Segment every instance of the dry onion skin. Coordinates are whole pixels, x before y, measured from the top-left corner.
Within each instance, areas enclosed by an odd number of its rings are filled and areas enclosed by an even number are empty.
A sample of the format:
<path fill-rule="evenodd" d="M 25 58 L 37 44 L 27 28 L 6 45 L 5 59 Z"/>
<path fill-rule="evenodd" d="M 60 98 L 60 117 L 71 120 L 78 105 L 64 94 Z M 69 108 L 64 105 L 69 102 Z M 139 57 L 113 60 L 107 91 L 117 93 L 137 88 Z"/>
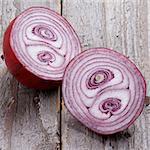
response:
<path fill-rule="evenodd" d="M 101 48 L 94 48 L 85 51 L 81 53 L 72 60 L 67 67 L 64 76 L 62 90 L 65 103 L 66 106 L 73 116 L 75 116 L 79 121 L 92 130 L 98 133 L 107 135 L 122 131 L 131 125 L 135 120 L 139 116 L 143 109 L 146 92 L 146 86 L 145 81 L 142 75 L 136 66 L 126 57 L 119 53 L 109 49 Z"/>
<path fill-rule="evenodd" d="M 75 32 L 71 26 L 66 19 L 61 16 L 57 13 L 47 8 L 41 7 L 33 7 L 24 11 L 11 22 L 6 31 L 4 37 L 3 47 L 5 60 L 9 70 L 16 78 L 20 82 L 28 87 L 44 89 L 59 85 L 61 83 L 65 68 L 71 59 L 78 54 L 81 50 L 81 46 L 78 38 Z"/>

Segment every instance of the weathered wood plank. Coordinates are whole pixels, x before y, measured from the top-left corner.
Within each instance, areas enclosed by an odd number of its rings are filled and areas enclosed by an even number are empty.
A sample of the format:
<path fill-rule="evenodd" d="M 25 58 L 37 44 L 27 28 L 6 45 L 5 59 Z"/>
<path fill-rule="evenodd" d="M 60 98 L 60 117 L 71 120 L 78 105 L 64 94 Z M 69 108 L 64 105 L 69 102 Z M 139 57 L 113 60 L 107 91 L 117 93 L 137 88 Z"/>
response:
<path fill-rule="evenodd" d="M 63 0 L 63 14 L 71 23 L 75 29 L 79 36 L 84 50 L 91 47 L 106 47 L 115 49 L 120 52 L 126 55 L 135 62 L 145 76 L 147 83 L 149 82 L 150 76 L 150 60 L 148 48 L 148 32 L 147 11 L 148 13 L 147 5 L 147 1 L 143 0 L 78 0 L 70 1 L 68 0 Z M 147 106 L 142 114 L 130 128 L 123 132 L 110 136 L 104 136 L 98 135 L 90 131 L 82 125 L 75 119 L 69 113 L 63 105 L 62 116 L 62 150 L 77 150 L 75 149 L 83 150 L 113 150 L 111 149 L 120 150 L 148 150 L 150 146 L 149 138 L 150 134 L 149 126 L 150 122 L 149 106 Z"/>
<path fill-rule="evenodd" d="M 5 150 L 49 150 L 60 149 L 59 134 L 60 114 L 59 110 L 60 100 L 60 90 L 56 89 L 47 91 L 38 91 L 26 88 L 18 83 L 8 72 L 5 66 L 3 61 L 0 61 L 0 107 L 0 149 Z M 61 7 L 60 6 L 60 0 L 41 0 L 43 1 L 37 0 L 33 1 L 33 0 L 4 0 L 0 2 L 0 7 L 2 15 L 0 20 L 1 40 L 1 48 L 2 46 L 2 40 L 3 34 L 10 21 L 23 10 L 31 6 L 44 6 L 49 7 L 55 11 L 60 12 Z"/>
<path fill-rule="evenodd" d="M 5 74 L 7 69 L 6 68 L 5 64 L 2 58 L 3 58 L 2 47 L 2 43 L 3 35 L 7 25 L 8 25 L 11 19 L 13 19 L 13 18 L 15 15 L 15 9 L 13 8 L 13 4 L 11 1 L 8 5 L 9 0 L 8 2 L 6 1 L 1 0 L 0 5 L 1 9 L 0 14 L 1 12 L 0 25 L 0 80 L 1 78 L 4 74 Z M 5 5 L 6 7 L 4 8 L 1 6 Z M 6 19 L 3 19 L 4 18 Z"/>
<path fill-rule="evenodd" d="M 148 23 L 148 46 L 149 56 L 149 60 L 147 61 L 150 61 L 150 1 L 147 1 L 147 7 L 148 13 L 147 17 Z M 147 82 L 148 86 L 147 91 L 147 93 L 150 97 L 150 80 L 148 81 Z"/>

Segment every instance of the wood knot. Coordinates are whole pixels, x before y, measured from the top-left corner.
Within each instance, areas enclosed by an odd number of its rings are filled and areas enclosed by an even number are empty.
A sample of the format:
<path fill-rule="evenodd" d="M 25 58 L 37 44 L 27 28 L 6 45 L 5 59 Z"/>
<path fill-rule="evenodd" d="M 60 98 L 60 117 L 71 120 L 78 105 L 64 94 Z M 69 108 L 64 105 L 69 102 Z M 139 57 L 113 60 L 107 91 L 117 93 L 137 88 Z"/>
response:
<path fill-rule="evenodd" d="M 39 108 L 40 106 L 39 107 L 40 98 L 36 96 L 36 97 L 33 98 L 33 103 L 34 107 Z"/>
<path fill-rule="evenodd" d="M 3 54 L 0 56 L 3 61 L 4 61 L 4 55 Z"/>
<path fill-rule="evenodd" d="M 36 105 L 38 105 L 40 101 L 40 98 L 36 96 L 36 97 L 33 98 L 33 103 Z"/>

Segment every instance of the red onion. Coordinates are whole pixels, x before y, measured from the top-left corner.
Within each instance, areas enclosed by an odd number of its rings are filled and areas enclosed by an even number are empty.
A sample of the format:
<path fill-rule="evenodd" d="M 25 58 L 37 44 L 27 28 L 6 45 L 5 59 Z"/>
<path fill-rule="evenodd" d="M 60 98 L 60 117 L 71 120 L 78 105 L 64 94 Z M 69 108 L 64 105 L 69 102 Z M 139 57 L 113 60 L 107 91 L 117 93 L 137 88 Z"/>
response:
<path fill-rule="evenodd" d="M 66 67 L 70 60 L 81 51 L 81 48 L 79 40 L 75 32 L 69 23 L 61 16 L 55 12 L 49 9 L 41 7 L 33 7 L 26 10 L 11 22 L 5 33 L 3 46 L 6 63 L 11 73 L 23 84 L 29 87 L 34 88 L 43 88 L 43 89 L 60 84 Z"/>
<path fill-rule="evenodd" d="M 81 122 L 86 126 L 92 130 L 98 133 L 103 134 L 112 134 L 123 130 L 130 126 L 140 114 L 143 109 L 146 92 L 146 86 L 145 81 L 142 75 L 136 66 L 126 57 L 119 53 L 112 50 L 107 49 L 103 48 L 93 48 L 95 49 L 90 49 L 81 53 L 72 60 L 67 67 L 64 76 L 62 89 L 64 98 L 65 104 L 69 111 Z"/>

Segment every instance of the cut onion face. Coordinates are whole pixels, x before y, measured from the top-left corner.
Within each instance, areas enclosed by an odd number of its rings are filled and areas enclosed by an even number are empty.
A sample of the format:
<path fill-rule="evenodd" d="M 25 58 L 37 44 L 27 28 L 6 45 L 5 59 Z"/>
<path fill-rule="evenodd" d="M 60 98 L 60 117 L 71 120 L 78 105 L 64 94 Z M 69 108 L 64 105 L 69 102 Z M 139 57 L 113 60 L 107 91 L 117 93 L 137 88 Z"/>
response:
<path fill-rule="evenodd" d="M 18 80 L 24 84 L 29 87 L 38 88 L 46 88 L 61 82 L 65 69 L 70 60 L 76 56 L 81 50 L 80 42 L 75 32 L 69 23 L 61 16 L 55 12 L 49 9 L 41 7 L 33 7 L 28 9 L 22 13 L 16 18 L 12 21 L 5 33 L 3 46 L 6 63 L 8 68 L 11 72 Z"/>
<path fill-rule="evenodd" d="M 140 114 L 143 109 L 146 92 L 146 86 L 145 81 L 142 75 L 135 65 L 126 57 L 119 53 L 112 50 L 107 49 L 103 48 L 97 48 L 93 49 L 90 49 L 83 52 L 74 58 L 69 64 L 66 69 L 64 76 L 62 90 L 65 103 L 66 106 L 73 116 L 74 116 L 87 127 L 96 132 L 102 134 L 111 134 L 122 131 L 131 125 Z"/>

